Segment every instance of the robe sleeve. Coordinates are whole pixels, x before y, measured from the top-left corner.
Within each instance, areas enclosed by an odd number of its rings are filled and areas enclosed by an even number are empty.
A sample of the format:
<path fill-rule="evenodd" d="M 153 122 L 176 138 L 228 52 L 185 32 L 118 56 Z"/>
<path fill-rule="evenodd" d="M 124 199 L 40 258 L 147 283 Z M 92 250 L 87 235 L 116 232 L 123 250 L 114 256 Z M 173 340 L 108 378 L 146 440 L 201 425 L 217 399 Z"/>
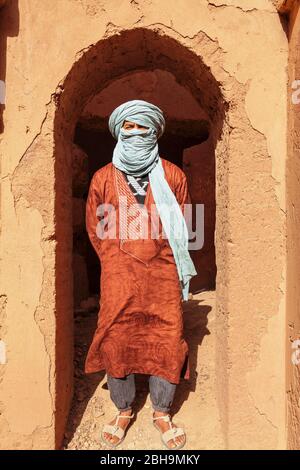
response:
<path fill-rule="evenodd" d="M 86 215 L 85 219 L 86 223 L 86 228 L 90 241 L 99 258 L 100 249 L 100 245 L 101 241 L 97 235 L 96 230 L 97 225 L 100 219 L 96 213 L 97 207 L 101 204 L 102 200 L 97 183 L 96 173 L 92 178 L 89 189 L 88 196 L 86 202 Z"/>

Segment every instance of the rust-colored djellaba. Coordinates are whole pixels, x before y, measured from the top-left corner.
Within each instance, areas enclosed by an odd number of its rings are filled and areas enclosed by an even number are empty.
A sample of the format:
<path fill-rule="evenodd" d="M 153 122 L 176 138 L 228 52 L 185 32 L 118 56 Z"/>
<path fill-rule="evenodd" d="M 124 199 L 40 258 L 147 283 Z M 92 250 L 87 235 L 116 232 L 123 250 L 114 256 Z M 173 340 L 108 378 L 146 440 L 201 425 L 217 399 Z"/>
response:
<path fill-rule="evenodd" d="M 125 180 L 125 175 L 110 162 L 95 173 L 91 181 L 86 206 L 86 227 L 91 242 L 101 262 L 100 299 L 97 327 L 85 361 L 85 372 L 89 373 L 104 370 L 113 377 L 122 377 L 131 373 L 139 373 L 160 376 L 173 383 L 179 384 L 180 378 L 190 379 L 190 373 L 188 347 L 183 335 L 182 291 L 173 254 L 167 238 L 162 235 L 162 223 L 158 218 L 158 238 L 151 239 L 151 229 L 148 230 L 148 237 L 137 239 L 123 239 L 119 229 L 120 223 L 120 196 L 126 196 L 129 205 L 137 202 Z M 182 170 L 174 164 L 162 158 L 165 177 L 183 212 L 185 204 L 190 202 L 186 177 Z M 98 206 L 103 203 L 110 204 L 115 208 L 116 222 L 116 238 L 99 238 L 96 229 L 100 219 L 96 213 Z M 148 214 L 147 219 L 150 227 L 154 201 L 150 184 L 148 184 L 144 207 Z"/>

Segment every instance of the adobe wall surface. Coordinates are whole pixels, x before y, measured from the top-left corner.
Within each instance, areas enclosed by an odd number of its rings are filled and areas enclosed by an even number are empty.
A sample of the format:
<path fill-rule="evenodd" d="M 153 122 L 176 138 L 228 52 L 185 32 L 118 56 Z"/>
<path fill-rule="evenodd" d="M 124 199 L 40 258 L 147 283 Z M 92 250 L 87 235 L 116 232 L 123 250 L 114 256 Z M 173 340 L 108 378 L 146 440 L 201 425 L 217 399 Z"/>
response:
<path fill-rule="evenodd" d="M 161 2 L 157 0 L 125 1 L 68 0 L 47 2 L 41 10 L 39 1 L 18 2 L 10 0 L 0 12 L 2 53 L 6 53 L 6 62 L 0 71 L 7 88 L 3 133 L 0 138 L 1 166 L 1 338 L 6 348 L 6 362 L 0 365 L 1 385 L 0 445 L 4 448 L 55 448 L 61 441 L 72 389 L 72 301 L 70 151 L 73 129 L 87 101 L 115 79 L 137 68 L 156 67 L 171 71 L 183 85 L 189 88 L 211 120 L 216 154 L 216 192 L 217 206 L 215 240 L 218 271 L 216 292 L 218 321 L 215 356 L 218 379 L 216 384 L 223 435 L 228 448 L 284 448 L 286 444 L 285 375 L 286 227 L 285 166 L 286 154 L 288 41 L 273 1 L 266 0 L 190 0 L 188 10 L 185 1 Z"/>
<path fill-rule="evenodd" d="M 287 382 L 288 434 L 288 446 L 292 449 L 300 449 L 300 443 L 300 357 L 299 353 L 300 341 L 299 289 L 300 277 L 300 239 L 299 234 L 300 212 L 299 198 L 300 152 L 300 58 L 299 50 L 300 46 L 300 15 L 299 4 L 294 6 L 290 18 L 289 34 L 290 38 L 289 45 L 290 50 L 289 57 L 289 92 L 288 101 L 289 105 L 288 130 L 287 190 L 287 261 L 288 265 L 287 276 L 287 362 Z"/>

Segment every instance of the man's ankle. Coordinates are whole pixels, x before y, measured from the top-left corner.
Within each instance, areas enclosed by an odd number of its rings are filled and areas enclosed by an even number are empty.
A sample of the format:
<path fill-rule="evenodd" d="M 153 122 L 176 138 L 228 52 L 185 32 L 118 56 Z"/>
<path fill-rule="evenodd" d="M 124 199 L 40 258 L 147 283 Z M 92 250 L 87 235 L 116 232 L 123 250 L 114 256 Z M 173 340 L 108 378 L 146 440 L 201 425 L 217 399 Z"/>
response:
<path fill-rule="evenodd" d="M 169 413 L 169 411 L 165 411 L 153 410 L 154 415 L 158 416 L 162 416 L 170 414 Z"/>
<path fill-rule="evenodd" d="M 120 415 L 130 415 L 132 412 L 132 408 L 128 409 L 130 410 L 118 410 L 120 411 Z"/>

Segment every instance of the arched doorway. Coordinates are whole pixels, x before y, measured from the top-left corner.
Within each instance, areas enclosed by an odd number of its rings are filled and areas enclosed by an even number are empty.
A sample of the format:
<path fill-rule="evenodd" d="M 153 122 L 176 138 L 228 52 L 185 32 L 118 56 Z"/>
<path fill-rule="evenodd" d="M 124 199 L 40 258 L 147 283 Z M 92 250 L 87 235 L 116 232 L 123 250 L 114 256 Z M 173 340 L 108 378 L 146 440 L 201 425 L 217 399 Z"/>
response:
<path fill-rule="evenodd" d="M 152 96 L 148 86 L 131 96 L 150 97 L 159 104 L 159 91 L 164 85 L 175 92 L 180 106 L 180 98 L 184 103 L 185 116 L 178 116 L 171 108 L 171 101 L 164 103 L 168 120 L 168 129 L 161 141 L 160 153 L 183 168 L 191 182 L 190 189 L 193 202 L 207 203 L 209 248 L 203 262 L 207 269 L 205 276 L 199 253 L 200 276 L 192 283 L 192 291 L 214 288 L 215 282 L 214 224 L 215 220 L 215 159 L 214 153 L 223 128 L 226 106 L 217 83 L 201 59 L 174 39 L 149 30 L 137 29 L 123 32 L 97 44 L 86 51 L 74 66 L 61 85 L 61 92 L 56 95 L 57 109 L 55 117 L 55 145 L 57 233 L 63 240 L 56 254 L 58 264 L 64 262 L 57 278 L 57 299 L 61 298 L 64 311 L 57 336 L 61 339 L 57 343 L 57 362 L 66 350 L 66 341 L 70 343 L 63 359 L 64 364 L 58 364 L 56 377 L 57 401 L 61 406 L 62 418 L 65 422 L 71 396 L 70 388 L 66 386 L 66 374 L 71 384 L 72 362 L 71 346 L 72 339 L 68 325 L 72 320 L 72 299 L 68 297 L 66 309 L 66 279 L 72 277 L 71 260 L 72 256 L 77 275 L 80 270 L 79 279 L 74 278 L 76 296 L 80 288 L 85 289 L 84 297 L 88 294 L 97 295 L 97 263 L 88 246 L 88 253 L 79 252 L 82 246 L 81 235 L 72 234 L 70 207 L 72 203 L 70 187 L 73 188 L 73 203 L 78 194 L 74 194 L 74 178 L 72 183 L 72 167 L 74 173 L 74 153 L 82 157 L 82 148 L 88 156 L 89 180 L 96 169 L 108 162 L 107 157 L 111 156 L 113 142 L 107 131 L 107 116 L 104 111 L 105 94 L 110 97 L 115 89 L 114 95 L 124 98 L 115 100 L 115 105 L 131 97 L 129 92 L 124 91 L 124 82 L 136 90 L 137 84 L 145 81 L 147 76 L 152 86 Z M 79 213 L 85 197 L 84 191 L 81 195 L 81 202 L 76 201 L 75 212 Z M 196 148 L 206 140 L 208 144 L 204 152 Z M 201 181 L 201 168 L 206 168 L 206 178 Z M 87 342 L 80 351 L 82 361 L 86 350 Z M 199 336 L 207 334 L 204 322 Z M 74 300 L 80 310 L 80 295 Z M 219 150 L 225 145 L 225 141 L 220 140 Z M 94 274 L 88 279 L 84 277 L 94 270 Z M 200 344 L 202 340 L 197 334 L 196 343 Z M 74 152 L 74 141 L 77 147 L 81 149 Z M 71 285 L 67 292 L 70 297 L 72 289 Z M 182 156 L 188 148 L 190 154 Z M 75 247 L 76 262 L 72 251 Z M 77 398 L 82 401 L 80 390 Z M 107 155 L 101 159 L 96 157 L 100 155 Z M 107 106 L 114 104 L 105 102 Z M 70 268 L 69 274 L 65 266 Z"/>

